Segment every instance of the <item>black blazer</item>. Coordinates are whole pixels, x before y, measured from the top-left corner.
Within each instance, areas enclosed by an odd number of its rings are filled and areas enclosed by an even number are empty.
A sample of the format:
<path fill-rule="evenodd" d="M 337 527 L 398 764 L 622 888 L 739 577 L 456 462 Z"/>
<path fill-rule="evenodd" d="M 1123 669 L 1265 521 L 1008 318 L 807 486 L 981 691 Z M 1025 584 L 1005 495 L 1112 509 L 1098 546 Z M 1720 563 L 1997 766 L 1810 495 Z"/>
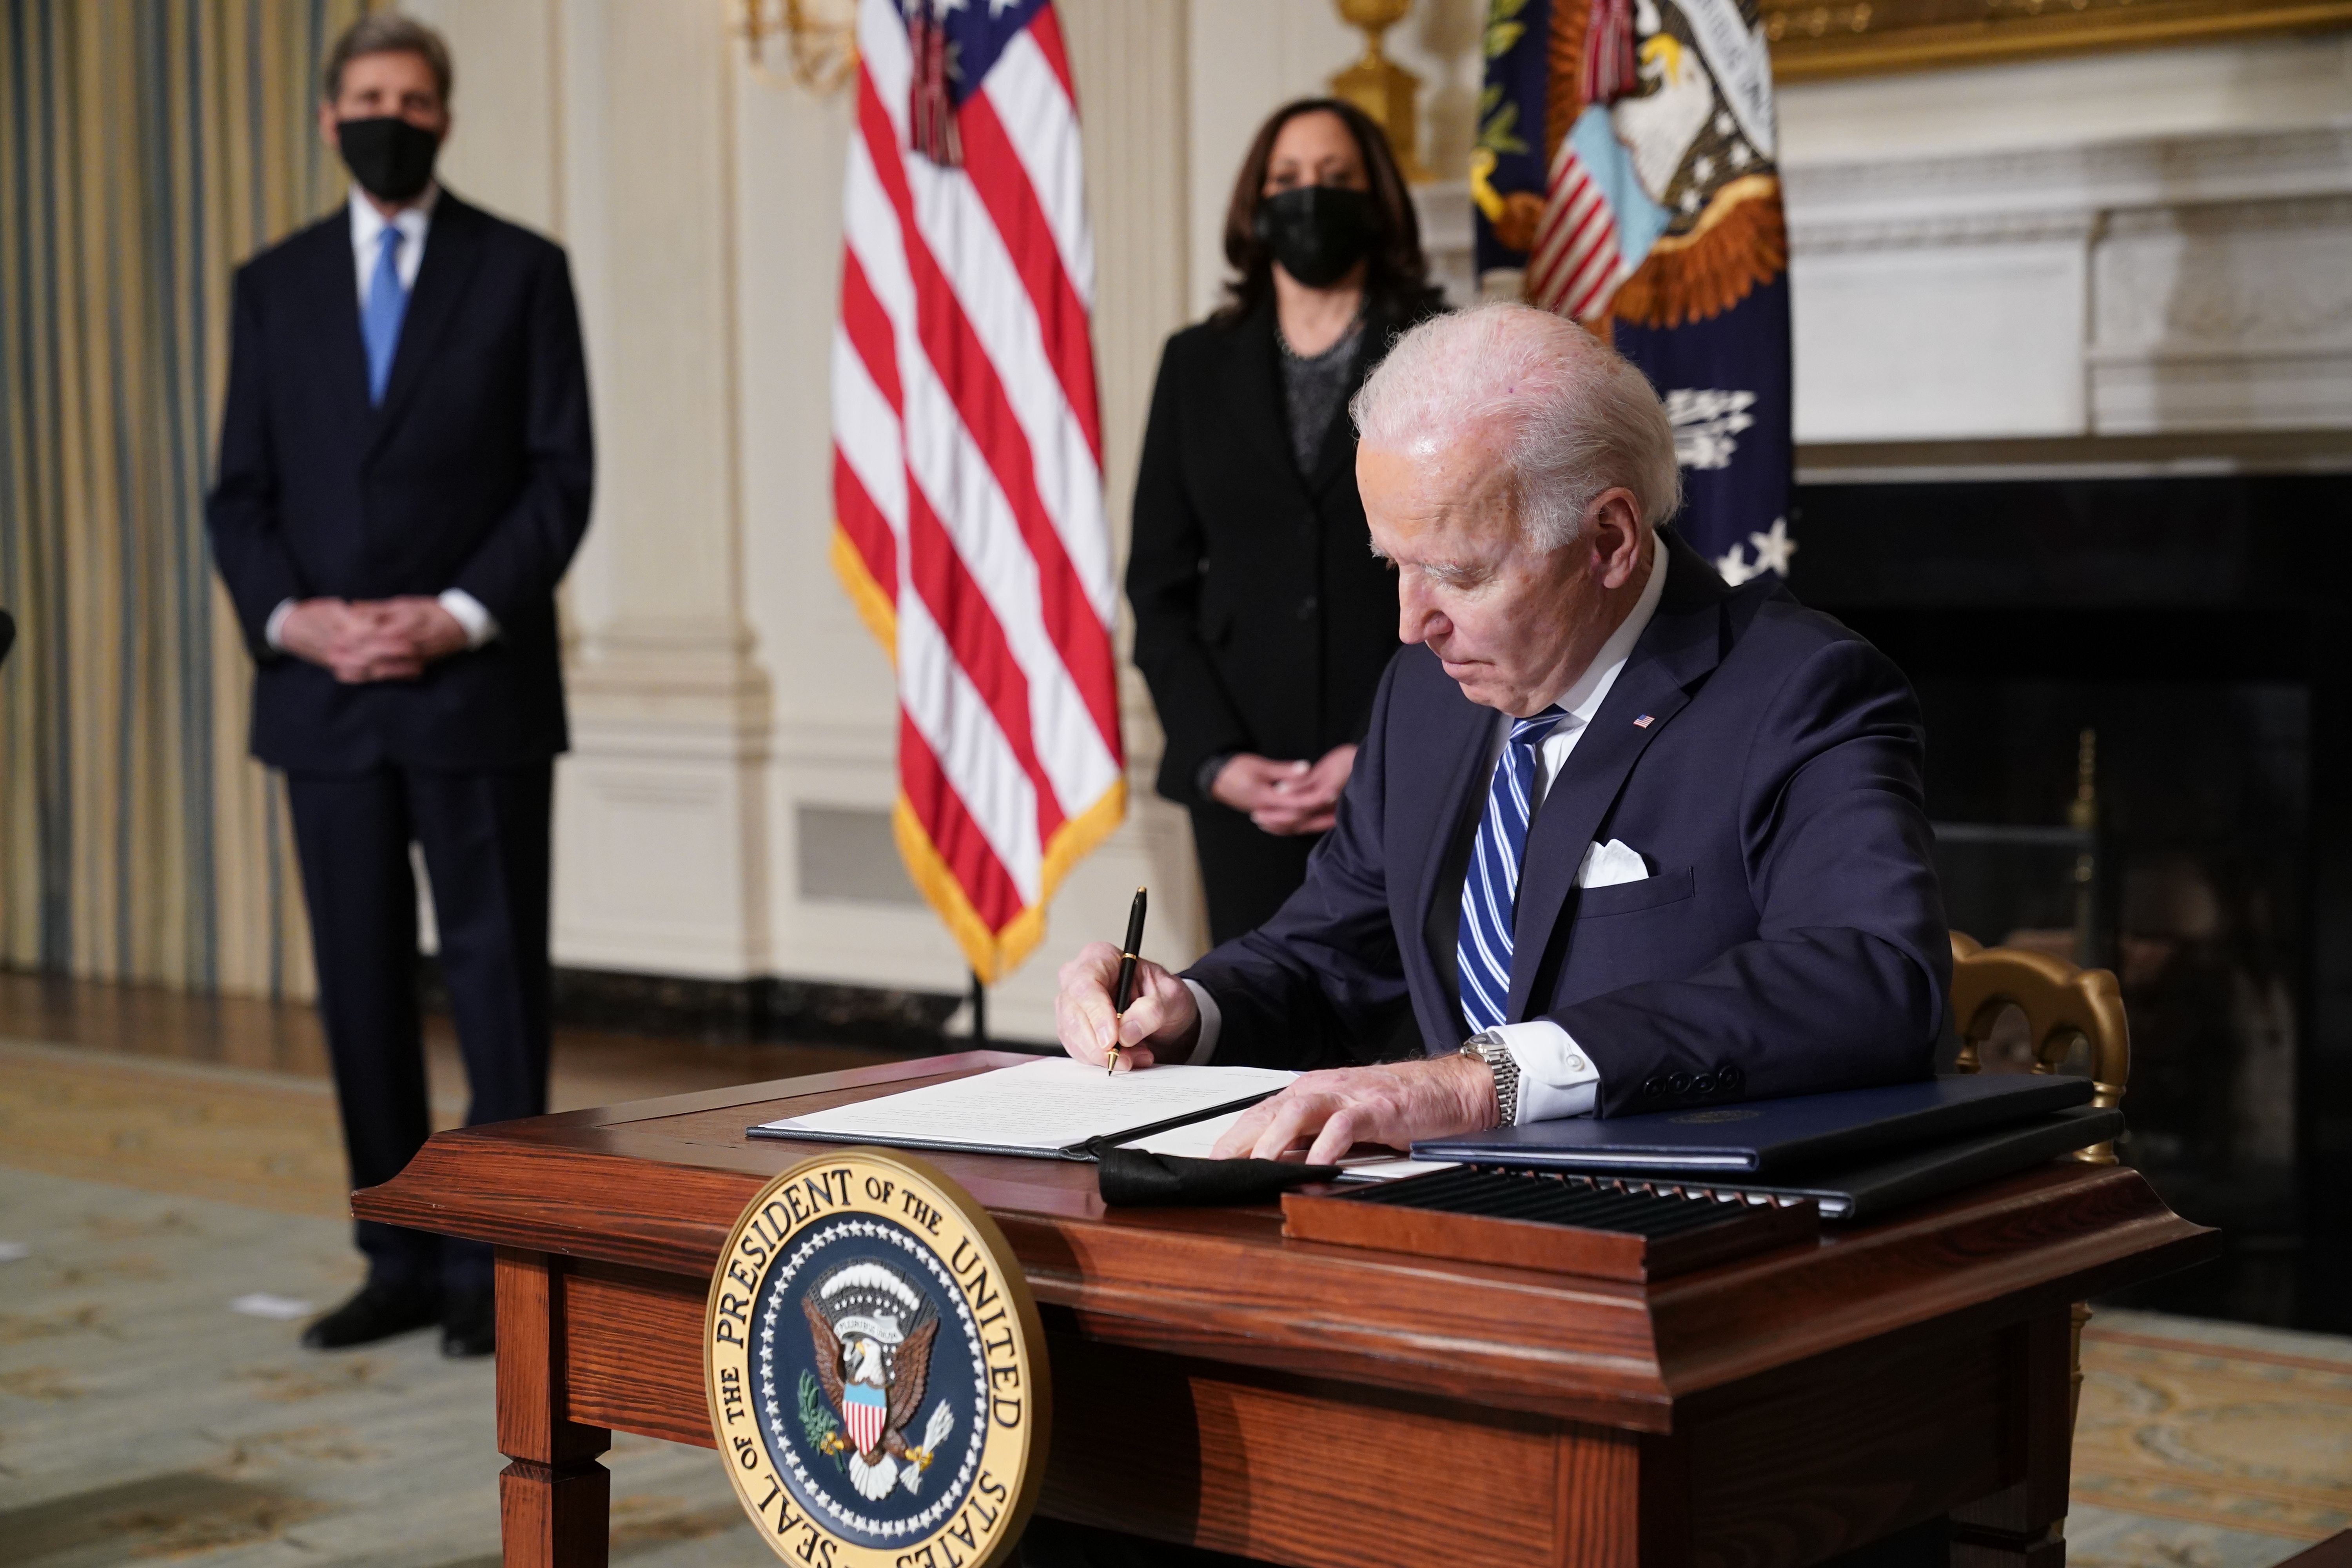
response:
<path fill-rule="evenodd" d="M 1163 353 L 1139 464 L 1127 588 L 1136 618 L 1135 660 L 1149 684 L 1167 739 L 1157 789 L 1171 801 L 1202 804 L 1195 777 L 1204 761 L 1234 750 L 1311 762 L 1334 746 L 1361 740 L 1381 673 L 1398 647 L 1395 580 L 1373 555 L 1354 478 L 1355 442 L 1343 404 L 1328 432 L 1316 472 L 1301 477 L 1292 453 L 1271 301 L 1234 323 L 1203 322 L 1173 335 Z M 1377 310 L 1366 323 L 1357 385 L 1409 321 Z"/>
<path fill-rule="evenodd" d="M 565 254 L 551 241 L 468 205 L 444 190 L 437 200 L 383 405 L 369 405 L 348 213 L 343 208 L 251 259 L 236 274 L 219 466 L 206 514 L 214 552 L 256 661 L 251 750 L 264 763 L 297 771 L 355 772 L 386 763 L 436 768 L 510 767 L 543 763 L 567 745 L 553 591 L 585 531 L 593 458 L 583 353 Z M 496 639 L 433 665 L 417 680 L 341 686 L 328 670 L 268 649 L 264 627 L 286 598 L 432 595 L 454 587 L 472 595 L 499 623 Z"/>

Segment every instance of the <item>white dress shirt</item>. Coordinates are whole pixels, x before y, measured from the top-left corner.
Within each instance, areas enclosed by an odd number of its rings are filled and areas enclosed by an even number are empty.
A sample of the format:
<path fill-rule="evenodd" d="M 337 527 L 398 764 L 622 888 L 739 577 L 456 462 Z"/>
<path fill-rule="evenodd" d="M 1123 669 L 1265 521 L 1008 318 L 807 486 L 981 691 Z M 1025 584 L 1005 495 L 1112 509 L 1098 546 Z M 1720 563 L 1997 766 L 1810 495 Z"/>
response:
<path fill-rule="evenodd" d="M 1633 647 L 1652 620 L 1662 596 L 1668 558 L 1662 540 L 1654 545 L 1652 567 L 1634 605 L 1578 679 L 1553 701 L 1567 712 L 1540 745 L 1531 787 L 1530 821 L 1627 663 Z M 1521 1070 L 1517 1121 L 1520 1124 L 1591 1113 L 1600 1077 L 1590 1058 L 1561 1026 L 1547 1018 L 1499 1026 L 1496 1031 Z M 1187 979 L 1201 1013 L 1201 1037 L 1189 1060 L 1198 1065 L 1211 1060 L 1222 1023 L 1221 1011 L 1207 988 Z M 1487 756 L 1489 776 L 1507 737 L 1512 717 L 1497 714 Z"/>
<path fill-rule="evenodd" d="M 383 231 L 388 226 L 398 228 L 403 237 L 394 261 L 403 291 L 413 291 L 430 229 L 432 210 L 437 201 L 437 184 L 429 184 L 417 199 L 387 219 L 358 186 L 352 189 L 348 200 L 357 297 L 363 310 L 377 263 Z"/>
<path fill-rule="evenodd" d="M 429 184 L 419 198 L 387 219 L 357 185 L 352 188 L 348 201 L 357 300 L 362 312 L 379 258 L 383 235 L 387 227 L 396 228 L 403 237 L 395 254 L 394 267 L 404 292 L 413 292 L 430 230 L 432 210 L 438 198 L 437 184 Z M 437 595 L 437 601 L 463 627 L 468 648 L 478 648 L 498 635 L 499 626 L 485 605 L 466 591 L 452 586 Z M 291 597 L 275 606 L 265 626 L 265 641 L 272 650 L 284 651 L 281 637 L 283 623 L 297 603 Z"/>

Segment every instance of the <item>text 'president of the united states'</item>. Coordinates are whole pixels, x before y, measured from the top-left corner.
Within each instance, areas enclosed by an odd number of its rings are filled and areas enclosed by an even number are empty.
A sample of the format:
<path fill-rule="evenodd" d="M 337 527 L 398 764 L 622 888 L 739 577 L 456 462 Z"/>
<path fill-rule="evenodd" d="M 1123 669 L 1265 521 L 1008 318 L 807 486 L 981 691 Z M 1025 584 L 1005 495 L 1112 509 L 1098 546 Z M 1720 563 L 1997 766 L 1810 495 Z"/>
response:
<path fill-rule="evenodd" d="M 1111 1010 L 1117 950 L 1093 943 L 1063 969 L 1056 1011 L 1060 1043 L 1076 1058 L 1100 1064 L 1116 1038 L 1124 1067 L 1207 1062 L 1318 1068 L 1246 1114 L 1216 1152 L 1331 1161 L 1357 1142 L 1388 1144 L 1572 1115 L 1626 1116 L 1926 1077 L 1948 984 L 1949 953 L 1922 803 L 1921 716 L 1905 678 L 1874 647 L 1766 577 L 1734 590 L 1670 530 L 1679 480 L 1667 416 L 1642 374 L 1570 321 L 1519 305 L 1493 305 L 1429 321 L 1406 333 L 1357 396 L 1358 477 L 1374 549 L 1397 569 L 1402 648 L 1388 669 L 1336 822 L 1298 890 L 1266 925 L 1214 950 L 1181 977 L 1147 963 L 1123 1020 Z M 1423 1058 L 1363 1065 L 1409 1009 L 1425 1046 Z"/>

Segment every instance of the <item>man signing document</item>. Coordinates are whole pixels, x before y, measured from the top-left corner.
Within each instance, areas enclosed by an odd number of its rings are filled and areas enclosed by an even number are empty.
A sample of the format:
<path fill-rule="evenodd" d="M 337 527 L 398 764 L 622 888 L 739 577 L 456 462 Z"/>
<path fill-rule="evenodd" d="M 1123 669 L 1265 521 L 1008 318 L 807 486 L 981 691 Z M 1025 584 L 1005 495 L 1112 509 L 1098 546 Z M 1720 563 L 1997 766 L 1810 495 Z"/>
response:
<path fill-rule="evenodd" d="M 1145 962 L 1123 1018 L 1111 1006 L 1118 950 L 1091 943 L 1060 972 L 1057 1034 L 1072 1057 L 1102 1065 L 1115 1041 L 1127 1071 L 1168 1061 L 1310 1069 L 1239 1120 L 1216 1153 L 1331 1162 L 1358 1142 L 1389 1145 L 1563 1116 L 1630 1114 L 1882 1084 L 1927 1076 L 1949 978 L 1949 952 L 1922 804 L 1920 712 L 1904 676 L 1873 647 L 1765 577 L 1735 590 L 1668 528 L 1680 488 L 1669 420 L 1641 373 L 1574 323 L 1523 305 L 1498 304 L 1431 320 L 1404 335 L 1355 398 L 1359 480 L 1375 550 L 1398 572 L 1402 649 L 1387 670 L 1334 828 L 1311 859 L 1305 884 L 1265 925 L 1216 949 L 1181 976 Z M 1425 1054 L 1409 1061 L 1366 1061 L 1411 1009 Z"/>

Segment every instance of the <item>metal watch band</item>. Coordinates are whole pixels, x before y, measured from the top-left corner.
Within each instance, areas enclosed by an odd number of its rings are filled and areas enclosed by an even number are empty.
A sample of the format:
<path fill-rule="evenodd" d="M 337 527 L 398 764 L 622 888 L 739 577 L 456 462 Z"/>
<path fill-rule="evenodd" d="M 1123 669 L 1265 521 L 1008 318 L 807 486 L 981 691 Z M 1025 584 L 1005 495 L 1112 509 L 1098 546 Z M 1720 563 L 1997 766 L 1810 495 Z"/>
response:
<path fill-rule="evenodd" d="M 1482 1061 L 1493 1075 L 1496 1091 L 1498 1128 L 1517 1125 L 1520 1079 L 1520 1068 L 1498 1031 L 1488 1030 L 1472 1037 L 1461 1047 L 1462 1053 Z"/>

